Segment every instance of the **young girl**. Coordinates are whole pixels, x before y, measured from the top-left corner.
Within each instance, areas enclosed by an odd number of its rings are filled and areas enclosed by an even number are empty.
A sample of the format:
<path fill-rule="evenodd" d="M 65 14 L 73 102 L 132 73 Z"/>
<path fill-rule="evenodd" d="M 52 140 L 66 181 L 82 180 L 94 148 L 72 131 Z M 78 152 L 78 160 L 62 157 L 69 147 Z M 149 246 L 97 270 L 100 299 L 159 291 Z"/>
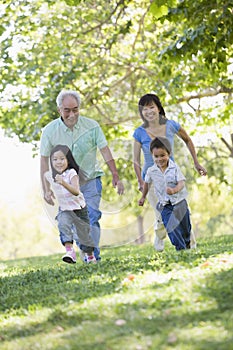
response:
<path fill-rule="evenodd" d="M 84 197 L 79 188 L 79 179 L 78 174 L 79 168 L 73 157 L 72 153 L 68 147 L 64 145 L 57 145 L 52 150 L 50 156 L 50 163 L 52 172 L 46 172 L 44 177 L 45 195 L 45 199 L 51 197 L 50 185 L 51 185 L 59 204 L 59 211 L 56 218 L 58 222 L 58 227 L 60 234 L 61 243 L 65 246 L 66 253 L 62 258 L 63 261 L 69 263 L 76 263 L 76 254 L 73 246 L 74 234 L 77 233 L 80 250 L 85 253 L 85 260 L 87 263 L 92 262 L 96 262 L 93 252 L 94 250 L 94 244 L 90 235 L 90 227 L 88 213 Z"/>
<path fill-rule="evenodd" d="M 145 177 L 145 181 L 143 187 L 142 197 L 139 201 L 139 205 L 143 206 L 146 197 L 149 189 L 149 184 L 153 183 L 158 200 L 157 209 L 161 214 L 163 223 L 165 227 L 171 242 L 176 248 L 176 250 L 190 249 L 190 238 L 191 228 L 190 215 L 186 199 L 187 195 L 187 191 L 185 187 L 185 179 L 178 165 L 173 162 L 170 158 L 172 149 L 170 143 L 166 137 L 157 137 L 150 143 L 150 148 L 154 161 L 154 165 L 148 168 Z"/>

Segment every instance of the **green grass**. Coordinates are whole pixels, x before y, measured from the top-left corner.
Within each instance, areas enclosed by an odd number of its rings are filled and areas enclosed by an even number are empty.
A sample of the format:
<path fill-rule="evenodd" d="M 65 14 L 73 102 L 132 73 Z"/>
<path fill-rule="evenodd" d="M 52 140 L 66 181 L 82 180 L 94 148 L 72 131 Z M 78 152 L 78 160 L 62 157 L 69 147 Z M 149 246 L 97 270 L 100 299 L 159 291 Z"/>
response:
<path fill-rule="evenodd" d="M 61 260 L 61 255 L 38 257 L 0 262 L 0 349 L 11 350 L 47 349 L 60 350 L 66 349 L 99 350 L 145 350 L 149 349 L 168 350 L 172 349 L 183 350 L 233 350 L 233 236 L 223 236 L 199 241 L 198 249 L 178 253 L 167 240 L 164 253 L 156 253 L 151 245 L 127 246 L 102 250 L 102 262 L 96 265 L 85 265 L 79 262 L 75 265 L 64 264 Z"/>

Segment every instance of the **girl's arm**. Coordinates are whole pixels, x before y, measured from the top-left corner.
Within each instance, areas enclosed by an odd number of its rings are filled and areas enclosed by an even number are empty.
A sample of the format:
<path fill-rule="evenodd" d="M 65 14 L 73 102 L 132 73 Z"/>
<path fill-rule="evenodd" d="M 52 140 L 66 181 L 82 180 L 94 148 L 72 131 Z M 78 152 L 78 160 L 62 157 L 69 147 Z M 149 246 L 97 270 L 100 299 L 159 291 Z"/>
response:
<path fill-rule="evenodd" d="M 78 175 L 74 175 L 71 179 L 71 184 L 69 184 L 66 182 L 64 180 L 62 176 L 62 175 L 57 174 L 55 178 L 56 183 L 58 183 L 68 190 L 71 193 L 76 196 L 80 194 L 79 183 L 79 179 Z"/>
<path fill-rule="evenodd" d="M 207 173 L 206 169 L 199 164 L 197 157 L 196 151 L 193 143 L 190 137 L 185 130 L 181 127 L 177 134 L 186 144 L 187 148 L 188 148 L 191 155 L 193 159 L 196 170 L 198 171 L 200 175 L 206 175 Z"/>
<path fill-rule="evenodd" d="M 141 153 L 141 143 L 135 140 L 134 142 L 133 149 L 133 161 L 135 173 L 137 177 L 138 181 L 139 190 L 142 191 L 143 189 L 144 182 L 141 176 L 141 167 L 140 163 Z"/>
<path fill-rule="evenodd" d="M 179 180 L 176 186 L 172 188 L 173 187 L 167 187 L 166 190 L 167 194 L 172 195 L 178 192 L 183 189 L 183 188 L 185 185 L 185 181 L 183 180 L 180 181 Z"/>

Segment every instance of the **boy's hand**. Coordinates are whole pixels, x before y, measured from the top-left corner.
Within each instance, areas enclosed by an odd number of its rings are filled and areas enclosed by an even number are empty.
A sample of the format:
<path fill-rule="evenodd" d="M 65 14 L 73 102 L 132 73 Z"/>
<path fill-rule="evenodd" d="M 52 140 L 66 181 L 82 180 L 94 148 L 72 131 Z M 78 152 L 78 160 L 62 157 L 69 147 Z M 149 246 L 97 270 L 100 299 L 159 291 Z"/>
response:
<path fill-rule="evenodd" d="M 166 188 L 166 193 L 170 195 L 174 194 L 175 193 L 173 188 L 169 187 Z"/>
<path fill-rule="evenodd" d="M 141 198 L 138 202 L 139 207 L 140 206 L 143 206 L 145 201 L 145 199 L 146 198 L 142 197 Z"/>

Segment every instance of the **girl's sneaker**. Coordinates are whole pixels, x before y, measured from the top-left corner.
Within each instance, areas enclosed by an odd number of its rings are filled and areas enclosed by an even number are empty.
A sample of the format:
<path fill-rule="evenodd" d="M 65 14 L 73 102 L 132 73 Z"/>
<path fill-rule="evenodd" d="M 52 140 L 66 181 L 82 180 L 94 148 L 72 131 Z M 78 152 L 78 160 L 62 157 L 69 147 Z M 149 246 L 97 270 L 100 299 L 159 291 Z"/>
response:
<path fill-rule="evenodd" d="M 95 257 L 93 253 L 91 256 L 90 256 L 86 254 L 85 262 L 88 263 L 96 263 L 97 262 Z"/>
<path fill-rule="evenodd" d="M 67 263 L 76 263 L 76 255 L 75 250 L 68 250 L 64 256 L 62 258 L 63 261 Z"/>

